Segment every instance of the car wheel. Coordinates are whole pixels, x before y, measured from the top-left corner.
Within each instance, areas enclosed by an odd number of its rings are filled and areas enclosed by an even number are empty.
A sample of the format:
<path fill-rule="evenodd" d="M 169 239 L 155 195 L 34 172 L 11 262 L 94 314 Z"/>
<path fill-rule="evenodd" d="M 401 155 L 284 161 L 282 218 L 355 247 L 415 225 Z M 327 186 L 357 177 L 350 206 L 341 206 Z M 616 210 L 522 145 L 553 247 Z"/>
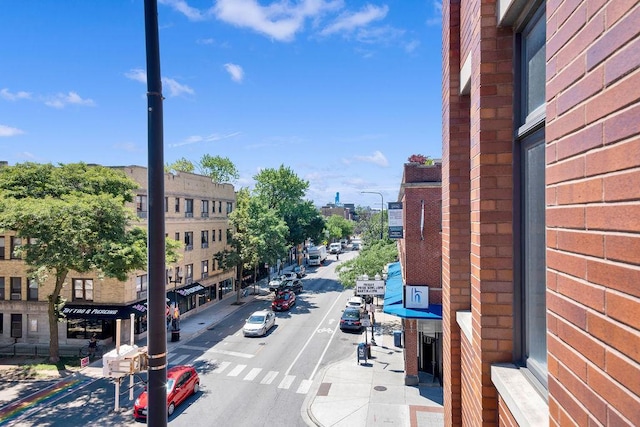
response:
<path fill-rule="evenodd" d="M 193 394 L 197 394 L 199 391 L 199 382 L 194 383 Z"/>
<path fill-rule="evenodd" d="M 175 409 L 175 404 L 172 402 L 171 402 L 168 407 L 168 415 L 170 416 L 174 413 Z"/>

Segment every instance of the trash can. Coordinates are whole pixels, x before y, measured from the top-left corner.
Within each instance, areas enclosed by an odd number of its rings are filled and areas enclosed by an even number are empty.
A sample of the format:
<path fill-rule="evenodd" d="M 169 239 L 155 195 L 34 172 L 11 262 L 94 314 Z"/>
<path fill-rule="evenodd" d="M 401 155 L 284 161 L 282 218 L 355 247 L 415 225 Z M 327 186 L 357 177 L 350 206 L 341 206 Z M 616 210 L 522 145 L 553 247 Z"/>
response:
<path fill-rule="evenodd" d="M 357 356 L 358 364 L 362 359 L 366 364 L 368 355 L 367 352 L 367 344 L 363 343 L 359 343 L 357 349 Z"/>
<path fill-rule="evenodd" d="M 171 333 L 171 342 L 176 342 L 180 340 L 180 330 L 172 330 Z"/>
<path fill-rule="evenodd" d="M 397 347 L 402 347 L 401 339 L 402 335 L 402 331 L 398 330 L 394 330 L 396 331 L 393 331 L 394 341 L 394 346 Z"/>

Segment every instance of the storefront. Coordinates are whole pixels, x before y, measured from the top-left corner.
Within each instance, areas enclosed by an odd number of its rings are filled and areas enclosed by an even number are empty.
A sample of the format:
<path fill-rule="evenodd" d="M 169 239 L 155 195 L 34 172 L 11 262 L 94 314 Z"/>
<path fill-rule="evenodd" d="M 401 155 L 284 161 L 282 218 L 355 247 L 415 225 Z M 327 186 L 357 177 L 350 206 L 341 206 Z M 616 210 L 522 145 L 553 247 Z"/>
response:
<path fill-rule="evenodd" d="M 115 337 L 116 319 L 121 319 L 125 321 L 130 320 L 131 314 L 134 314 L 134 333 L 137 335 L 147 331 L 147 307 L 145 302 L 139 302 L 134 304 L 122 306 L 110 305 L 87 305 L 67 304 L 62 308 L 61 313 L 66 317 L 66 339 L 88 339 L 95 333 L 99 340 L 112 339 Z"/>

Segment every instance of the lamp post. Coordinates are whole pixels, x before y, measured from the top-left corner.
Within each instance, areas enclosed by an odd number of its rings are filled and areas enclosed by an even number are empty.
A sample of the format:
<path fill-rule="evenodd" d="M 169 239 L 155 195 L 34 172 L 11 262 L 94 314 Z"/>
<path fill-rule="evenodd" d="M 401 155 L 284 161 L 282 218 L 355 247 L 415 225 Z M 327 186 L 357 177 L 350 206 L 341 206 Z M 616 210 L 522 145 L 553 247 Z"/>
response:
<path fill-rule="evenodd" d="M 174 284 L 174 310 L 172 314 L 171 313 L 172 319 L 172 333 L 171 338 L 172 342 L 179 341 L 180 337 L 179 332 L 180 329 L 179 324 L 179 312 L 177 294 L 177 284 L 182 282 L 184 275 L 180 269 L 176 267 L 176 273 L 175 280 L 172 280 L 173 276 L 173 268 L 170 268 L 168 275 L 168 282 Z"/>
<path fill-rule="evenodd" d="M 381 226 L 380 237 L 381 241 L 383 239 L 384 227 L 384 201 L 382 193 L 373 191 L 361 191 L 361 193 L 376 194 L 380 195 L 381 199 Z"/>

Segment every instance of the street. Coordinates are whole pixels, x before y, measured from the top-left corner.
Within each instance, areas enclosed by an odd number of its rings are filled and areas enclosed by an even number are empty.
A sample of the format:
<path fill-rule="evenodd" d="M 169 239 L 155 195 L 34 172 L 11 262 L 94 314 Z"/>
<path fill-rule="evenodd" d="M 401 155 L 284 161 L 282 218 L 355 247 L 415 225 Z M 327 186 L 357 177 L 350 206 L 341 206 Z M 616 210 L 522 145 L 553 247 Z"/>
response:
<path fill-rule="evenodd" d="M 310 424 L 304 406 L 305 398 L 318 374 L 327 365 L 355 354 L 357 343 L 364 340 L 363 334 L 341 332 L 339 328 L 340 314 L 353 290 L 342 291 L 342 287 L 335 279 L 335 260 L 328 260 L 327 265 L 309 270 L 304 282 L 304 290 L 298 297 L 296 305 L 289 311 L 276 313 L 276 326 L 264 337 L 249 338 L 242 335 L 244 320 L 254 311 L 270 307 L 272 295 L 263 295 L 240 307 L 220 323 L 176 347 L 168 355 L 168 365 L 193 364 L 199 373 L 201 384 L 200 392 L 186 400 L 169 419 L 169 426 L 201 426 L 206 419 L 208 425 L 255 426 L 279 425 L 284 426 L 302 426 Z M 119 411 L 114 411 L 115 397 L 113 379 L 99 379 L 41 404 L 18 419 L 13 425 L 22 426 L 44 425 L 53 426 L 69 426 L 93 424 L 103 426 L 144 425 L 132 419 L 132 403 L 128 393 L 129 377 L 122 380 Z M 146 378 L 144 374 L 136 378 L 134 398 L 141 392 Z M 355 255 L 346 252 L 344 259 Z"/>

